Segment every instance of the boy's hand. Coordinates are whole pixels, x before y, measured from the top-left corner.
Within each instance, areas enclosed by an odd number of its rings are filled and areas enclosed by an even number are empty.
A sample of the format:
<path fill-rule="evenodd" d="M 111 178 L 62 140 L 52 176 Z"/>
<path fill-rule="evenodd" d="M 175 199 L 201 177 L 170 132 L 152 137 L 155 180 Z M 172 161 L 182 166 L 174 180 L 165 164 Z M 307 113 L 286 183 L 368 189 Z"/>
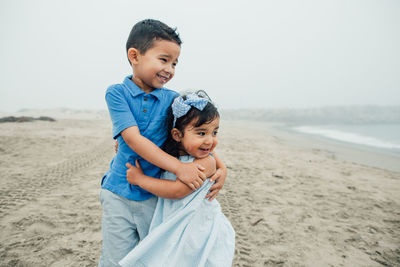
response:
<path fill-rule="evenodd" d="M 130 163 L 126 163 L 126 167 L 129 169 L 126 171 L 127 175 L 127 179 L 130 184 L 137 185 L 139 184 L 140 180 L 144 178 L 144 174 L 138 161 L 137 159 L 136 161 L 136 167 L 131 165 Z"/>
<path fill-rule="evenodd" d="M 204 169 L 205 168 L 200 165 L 195 163 L 181 163 L 180 167 L 178 169 L 176 174 L 179 180 L 180 180 L 185 184 L 191 188 L 192 190 L 196 190 L 202 186 L 203 182 L 206 178 L 205 174 L 203 173 Z"/>
<path fill-rule="evenodd" d="M 224 185 L 227 174 L 227 169 L 226 167 L 224 168 L 218 168 L 214 175 L 210 178 L 210 182 L 215 181 L 215 184 L 211 186 L 211 187 L 208 194 L 204 197 L 210 201 L 214 200 L 217 195 Z"/>

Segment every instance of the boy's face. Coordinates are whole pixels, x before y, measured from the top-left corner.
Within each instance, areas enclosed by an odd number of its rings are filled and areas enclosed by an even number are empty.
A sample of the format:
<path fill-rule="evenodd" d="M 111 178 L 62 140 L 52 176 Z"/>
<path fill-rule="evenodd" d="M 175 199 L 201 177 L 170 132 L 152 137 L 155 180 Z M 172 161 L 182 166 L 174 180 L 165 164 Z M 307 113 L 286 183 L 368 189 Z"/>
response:
<path fill-rule="evenodd" d="M 155 89 L 163 87 L 167 82 L 173 78 L 180 53 L 180 46 L 175 42 L 164 40 L 155 40 L 152 47 L 143 54 L 140 54 L 137 49 L 131 47 L 128 51 L 128 56 L 132 64 L 134 75 L 133 73 L 132 81 L 147 93 L 151 92 Z"/>

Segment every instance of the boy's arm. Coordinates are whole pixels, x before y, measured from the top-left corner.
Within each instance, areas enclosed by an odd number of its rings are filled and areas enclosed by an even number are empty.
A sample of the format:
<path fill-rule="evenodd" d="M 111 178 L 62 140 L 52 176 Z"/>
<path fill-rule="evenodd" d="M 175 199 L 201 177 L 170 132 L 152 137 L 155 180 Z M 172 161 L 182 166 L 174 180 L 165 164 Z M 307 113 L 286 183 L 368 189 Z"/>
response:
<path fill-rule="evenodd" d="M 213 153 L 214 157 L 216 161 L 216 164 L 217 170 L 214 175 L 210 178 L 210 182 L 215 180 L 215 184 L 210 188 L 209 193 L 205 197 L 211 201 L 215 198 L 224 185 L 227 174 L 227 168 L 223 162 L 220 159 L 214 151 Z"/>
<path fill-rule="evenodd" d="M 175 181 L 160 179 L 155 178 L 144 175 L 141 169 L 138 161 L 136 161 L 136 167 L 135 167 L 128 163 L 125 165 L 128 167 L 127 174 L 127 178 L 129 183 L 140 186 L 142 188 L 160 197 L 164 198 L 175 199 L 182 198 L 193 192 L 190 188 L 178 179 Z M 215 169 L 216 164 L 214 159 L 210 156 L 203 161 L 207 169 Z"/>
<path fill-rule="evenodd" d="M 182 163 L 176 158 L 168 154 L 162 150 L 152 142 L 145 137 L 141 135 L 137 126 L 131 126 L 122 131 L 121 135 L 128 146 L 143 158 L 149 162 L 163 169 L 173 173 L 193 190 L 198 188 L 203 184 L 203 180 L 207 178 L 203 172 L 204 168 L 200 165 L 195 163 Z"/>

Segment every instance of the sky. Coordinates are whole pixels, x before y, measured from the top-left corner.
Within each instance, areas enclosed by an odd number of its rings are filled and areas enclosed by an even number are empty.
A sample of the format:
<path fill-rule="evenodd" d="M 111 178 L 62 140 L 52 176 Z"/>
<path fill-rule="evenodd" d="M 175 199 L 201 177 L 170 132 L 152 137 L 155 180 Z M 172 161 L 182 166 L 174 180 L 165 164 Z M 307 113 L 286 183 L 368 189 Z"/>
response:
<path fill-rule="evenodd" d="M 126 57 L 125 44 L 132 26 L 142 19 L 151 18 L 160 20 L 172 27 L 176 27 L 183 41 L 181 53 L 175 76 L 165 87 L 179 91 L 204 89 L 221 109 L 252 108 L 296 108 L 353 105 L 400 105 L 400 1 L 396 0 L 338 0 L 272 1 L 268 0 L 250 1 L 221 0 L 187 1 L 172 0 L 166 1 L 150 1 L 116 0 L 112 1 L 44 0 L 0 0 L 0 111 L 13 112 L 23 108 L 42 109 L 64 107 L 78 109 L 106 109 L 104 94 L 109 85 L 122 82 L 132 71 Z"/>

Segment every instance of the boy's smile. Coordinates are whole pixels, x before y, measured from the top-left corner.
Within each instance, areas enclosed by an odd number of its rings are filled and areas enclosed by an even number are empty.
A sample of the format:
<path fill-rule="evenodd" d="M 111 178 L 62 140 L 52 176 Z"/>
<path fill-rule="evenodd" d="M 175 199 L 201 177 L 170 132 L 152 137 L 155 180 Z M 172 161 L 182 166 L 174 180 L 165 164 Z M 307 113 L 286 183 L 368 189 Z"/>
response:
<path fill-rule="evenodd" d="M 173 78 L 180 53 L 180 46 L 175 42 L 164 40 L 155 40 L 152 47 L 147 50 L 143 55 L 136 48 L 130 48 L 128 51 L 128 56 L 132 64 L 134 74 L 132 77 L 132 81 L 147 93 L 149 93 L 158 88 L 162 88 L 165 84 Z"/>

